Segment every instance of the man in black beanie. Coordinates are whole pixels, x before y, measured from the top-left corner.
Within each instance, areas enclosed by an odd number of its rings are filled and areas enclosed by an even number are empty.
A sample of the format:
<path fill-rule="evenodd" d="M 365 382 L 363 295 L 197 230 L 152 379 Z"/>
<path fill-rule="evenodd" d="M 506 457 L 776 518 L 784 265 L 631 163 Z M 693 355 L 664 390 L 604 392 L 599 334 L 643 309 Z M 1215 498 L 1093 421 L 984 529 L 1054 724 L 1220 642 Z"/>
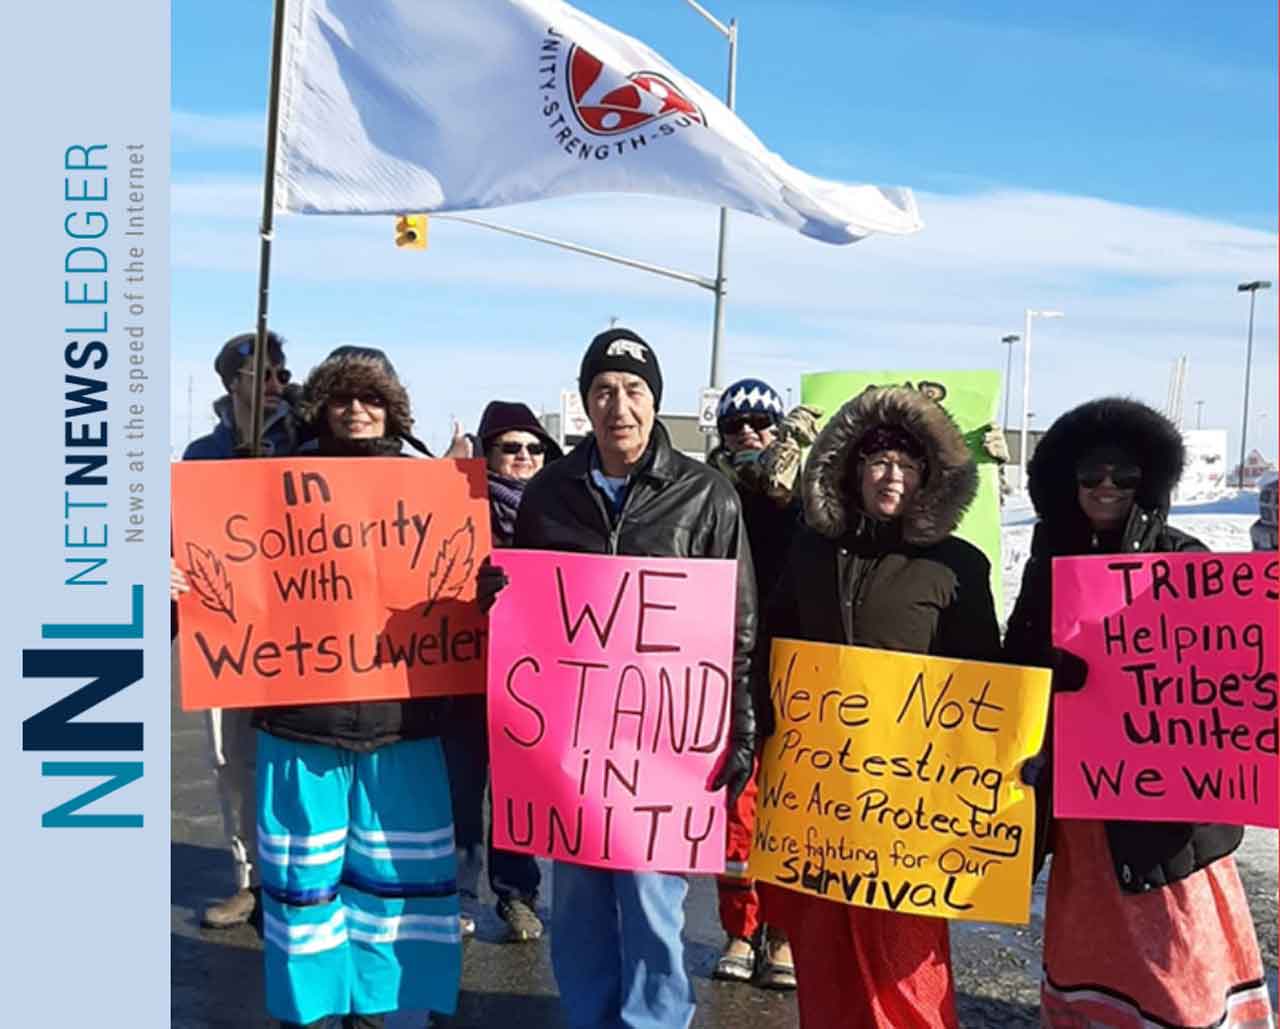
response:
<path fill-rule="evenodd" d="M 625 478 L 645 454 L 660 405 L 663 385 L 660 367 L 652 348 L 637 334 L 625 328 L 613 328 L 593 338 L 582 360 L 578 384 L 584 407 L 592 424 L 594 438 L 605 475 L 611 478 Z"/>
<path fill-rule="evenodd" d="M 750 690 L 750 662 L 755 640 L 756 606 L 754 575 L 737 493 L 724 475 L 678 452 L 656 416 L 662 397 L 662 376 L 657 356 L 646 341 L 628 329 L 614 328 L 593 339 L 582 360 L 578 386 L 594 433 L 564 458 L 546 466 L 526 487 L 517 517 L 514 544 L 517 548 L 655 557 L 732 559 L 738 563 L 736 596 L 733 600 L 735 615 L 732 713 L 729 746 L 712 787 L 736 799 L 753 772 L 757 723 Z M 597 868 L 556 861 L 553 895 L 552 961 L 569 1027 L 636 1025 L 688 1026 L 694 1016 L 694 995 L 686 972 L 681 934 L 687 882 L 681 875 Z M 491 565 L 481 573 L 478 591 L 482 604 L 493 603 L 506 577 Z"/>

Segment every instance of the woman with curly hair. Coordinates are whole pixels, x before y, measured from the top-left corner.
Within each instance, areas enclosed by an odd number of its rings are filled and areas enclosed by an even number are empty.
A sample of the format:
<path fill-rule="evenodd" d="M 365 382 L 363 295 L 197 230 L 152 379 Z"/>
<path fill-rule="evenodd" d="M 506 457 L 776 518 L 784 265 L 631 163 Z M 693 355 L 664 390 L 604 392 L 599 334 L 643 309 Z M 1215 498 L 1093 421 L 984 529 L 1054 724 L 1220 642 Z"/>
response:
<path fill-rule="evenodd" d="M 257 774 L 267 1007 L 282 1025 L 374 1029 L 384 1024 L 383 1013 L 400 1009 L 454 1011 L 461 969 L 461 942 L 450 795 L 441 741 L 441 701 L 420 699 L 269 707 L 257 710 L 254 723 L 259 732 Z M 407 393 L 385 353 L 369 348 L 341 347 L 316 367 L 307 378 L 300 413 L 316 431 L 320 456 L 354 458 L 398 456 L 406 443 L 426 452 L 411 433 L 413 422 Z"/>

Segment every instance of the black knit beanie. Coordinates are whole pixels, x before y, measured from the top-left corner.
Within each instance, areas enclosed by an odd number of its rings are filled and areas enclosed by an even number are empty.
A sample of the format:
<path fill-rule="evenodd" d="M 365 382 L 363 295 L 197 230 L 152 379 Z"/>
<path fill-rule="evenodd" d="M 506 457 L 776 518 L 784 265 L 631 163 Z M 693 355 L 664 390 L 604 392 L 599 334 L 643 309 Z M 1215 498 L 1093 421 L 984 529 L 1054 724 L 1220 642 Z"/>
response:
<path fill-rule="evenodd" d="M 585 406 L 591 383 L 597 374 L 611 371 L 631 373 L 644 380 L 654 396 L 655 411 L 661 406 L 663 380 L 657 357 L 650 346 L 637 334 L 625 328 L 614 328 L 597 335 L 592 341 L 582 359 L 579 377 L 579 391 Z"/>

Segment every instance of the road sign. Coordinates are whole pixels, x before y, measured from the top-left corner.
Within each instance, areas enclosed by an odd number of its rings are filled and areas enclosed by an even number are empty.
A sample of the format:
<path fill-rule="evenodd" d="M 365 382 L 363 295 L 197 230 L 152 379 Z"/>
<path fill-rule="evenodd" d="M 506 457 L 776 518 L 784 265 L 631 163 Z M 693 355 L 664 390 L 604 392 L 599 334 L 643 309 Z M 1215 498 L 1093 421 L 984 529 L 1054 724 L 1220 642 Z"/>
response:
<path fill-rule="evenodd" d="M 569 437 L 578 438 L 588 435 L 592 432 L 590 421 L 585 411 L 580 394 L 577 390 L 562 390 L 560 401 L 560 443 L 562 447 Z"/>
<path fill-rule="evenodd" d="M 705 433 L 714 432 L 716 428 L 718 407 L 723 392 L 723 388 L 709 387 L 702 390 L 699 397 L 698 406 L 698 428 Z"/>

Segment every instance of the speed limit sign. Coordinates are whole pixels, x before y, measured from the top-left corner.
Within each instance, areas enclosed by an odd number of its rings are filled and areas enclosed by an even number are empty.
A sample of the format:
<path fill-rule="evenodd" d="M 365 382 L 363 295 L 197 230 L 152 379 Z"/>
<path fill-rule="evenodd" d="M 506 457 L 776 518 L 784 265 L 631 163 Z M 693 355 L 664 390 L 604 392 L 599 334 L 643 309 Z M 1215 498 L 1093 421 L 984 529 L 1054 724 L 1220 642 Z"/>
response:
<path fill-rule="evenodd" d="M 698 407 L 698 428 L 705 433 L 714 432 L 716 428 L 718 407 L 723 392 L 721 388 L 709 387 L 701 391 Z"/>

